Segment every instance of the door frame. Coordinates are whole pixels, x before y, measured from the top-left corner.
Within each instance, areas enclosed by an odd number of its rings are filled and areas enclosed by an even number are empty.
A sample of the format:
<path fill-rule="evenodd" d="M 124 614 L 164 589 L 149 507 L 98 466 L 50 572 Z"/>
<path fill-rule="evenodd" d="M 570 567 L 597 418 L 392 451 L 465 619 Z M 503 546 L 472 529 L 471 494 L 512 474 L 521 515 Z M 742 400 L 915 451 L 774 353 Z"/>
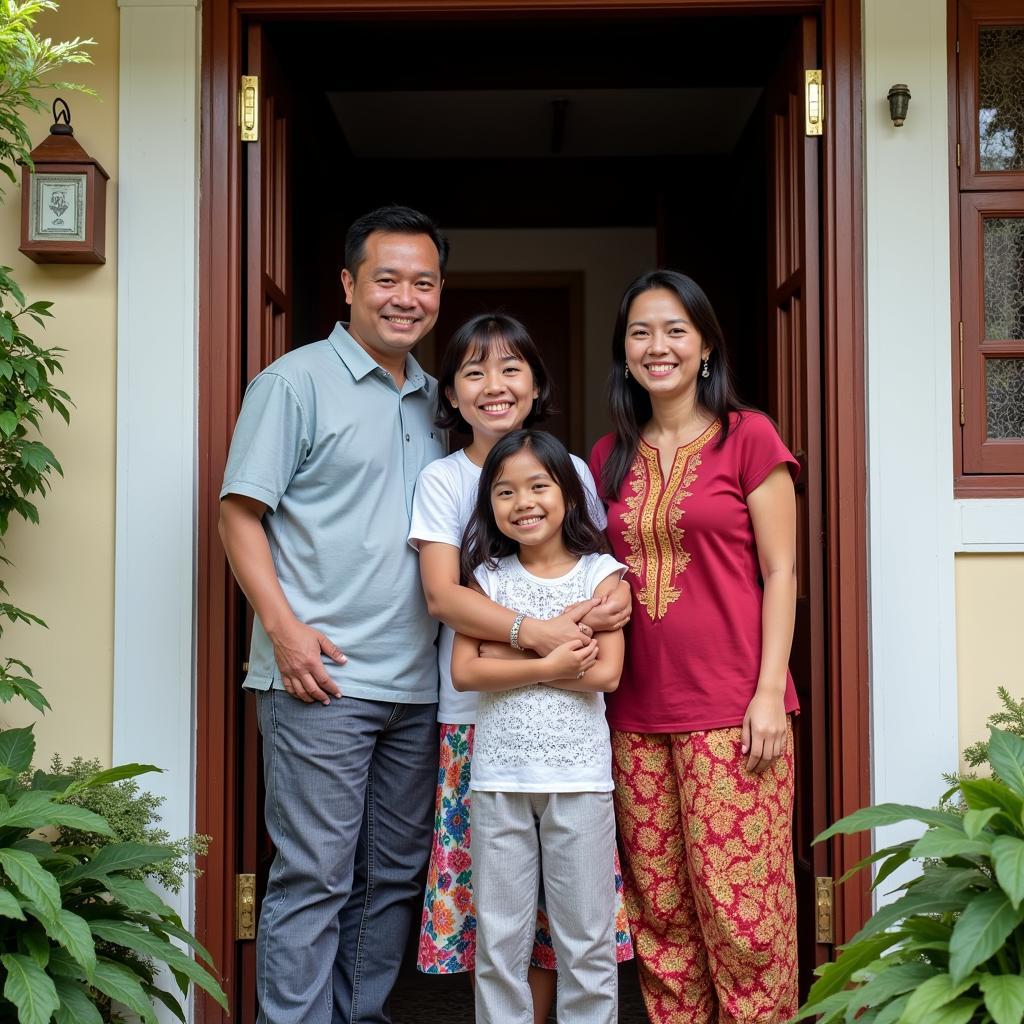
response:
<path fill-rule="evenodd" d="M 235 120 L 244 26 L 252 18 L 430 15 L 439 18 L 533 15 L 539 18 L 600 12 L 636 15 L 679 12 L 717 14 L 818 12 L 821 18 L 826 111 L 822 173 L 822 298 L 825 532 L 822 542 L 827 570 L 827 676 L 831 737 L 828 787 L 833 821 L 870 802 L 867 511 L 862 118 L 861 104 L 862 52 L 860 0 L 468 0 L 206 0 L 202 9 L 201 160 L 199 239 L 199 445 L 198 458 L 196 830 L 214 837 L 203 877 L 197 882 L 196 932 L 224 973 L 228 990 L 233 986 L 235 897 L 233 873 L 239 834 L 233 807 L 241 667 L 232 663 L 233 629 L 241 602 L 217 534 L 219 489 L 242 390 L 243 228 L 242 181 L 244 169 Z M 850 938 L 871 912 L 868 880 L 863 873 L 835 893 L 835 941 Z M 838 878 L 870 850 L 870 837 L 862 833 L 831 841 L 833 875 Z M 226 1014 L 204 995 L 195 1002 L 196 1021 L 225 1022 Z"/>

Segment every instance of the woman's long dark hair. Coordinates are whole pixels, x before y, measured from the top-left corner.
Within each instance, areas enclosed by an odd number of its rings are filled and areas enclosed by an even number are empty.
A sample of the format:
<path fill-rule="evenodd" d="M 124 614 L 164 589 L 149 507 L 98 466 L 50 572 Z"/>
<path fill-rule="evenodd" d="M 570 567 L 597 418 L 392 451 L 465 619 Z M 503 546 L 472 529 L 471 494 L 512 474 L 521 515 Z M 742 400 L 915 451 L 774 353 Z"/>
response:
<path fill-rule="evenodd" d="M 449 389 L 454 390 L 456 375 L 469 355 L 483 360 L 495 346 L 527 363 L 530 368 L 538 394 L 525 421 L 527 427 L 553 414 L 553 390 L 549 375 L 537 346 L 526 328 L 519 320 L 498 311 L 476 315 L 459 327 L 450 340 L 443 354 L 438 376 L 437 407 L 434 423 L 443 429 L 469 431 L 469 427 L 458 410 L 451 403 L 448 396 Z"/>
<path fill-rule="evenodd" d="M 692 324 L 711 353 L 708 363 L 709 377 L 697 376 L 696 395 L 697 405 L 722 423 L 717 445 L 724 444 L 730 429 L 729 413 L 749 409 L 740 400 L 733 385 L 723 333 L 713 308 L 704 291 L 689 277 L 675 271 L 660 269 L 642 274 L 628 286 L 621 301 L 612 339 L 612 363 L 609 374 L 608 389 L 609 406 L 615 437 L 613 448 L 602 470 L 600 489 L 606 500 L 614 500 L 635 459 L 643 427 L 652 418 L 652 406 L 648 393 L 634 378 L 626 376 L 626 331 L 630 309 L 636 298 L 647 291 L 662 289 L 672 292 L 681 302 Z"/>
<path fill-rule="evenodd" d="M 461 551 L 461 572 L 464 583 L 472 578 L 474 570 L 482 564 L 493 570 L 499 559 L 518 552 L 518 544 L 501 532 L 496 523 L 491 500 L 491 492 L 506 460 L 523 450 L 530 451 L 561 490 L 565 506 L 565 515 L 562 526 L 562 538 L 567 551 L 576 556 L 605 552 L 606 548 L 604 535 L 594 524 L 589 513 L 587 496 L 576 468 L 565 446 L 551 434 L 543 431 L 523 429 L 511 432 L 496 443 L 485 461 L 479 482 L 475 510 L 466 528 Z"/>

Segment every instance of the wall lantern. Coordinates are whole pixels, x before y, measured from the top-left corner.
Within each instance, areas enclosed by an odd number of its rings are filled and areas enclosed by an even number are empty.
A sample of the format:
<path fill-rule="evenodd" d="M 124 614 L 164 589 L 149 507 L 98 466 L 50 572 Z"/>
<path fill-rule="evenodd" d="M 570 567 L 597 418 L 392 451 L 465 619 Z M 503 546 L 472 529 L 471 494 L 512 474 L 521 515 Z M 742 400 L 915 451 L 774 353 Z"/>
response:
<path fill-rule="evenodd" d="M 905 121 L 911 96 L 910 90 L 906 84 L 894 84 L 889 90 L 887 96 L 891 117 L 894 127 L 901 127 Z"/>
<path fill-rule="evenodd" d="M 57 98 L 53 104 L 54 122 L 46 139 L 30 153 L 34 168 L 22 165 L 22 222 L 20 251 L 37 263 L 101 264 L 105 262 L 105 209 L 108 174 L 94 158 L 90 157 L 74 138 L 69 107 L 63 99 Z"/>

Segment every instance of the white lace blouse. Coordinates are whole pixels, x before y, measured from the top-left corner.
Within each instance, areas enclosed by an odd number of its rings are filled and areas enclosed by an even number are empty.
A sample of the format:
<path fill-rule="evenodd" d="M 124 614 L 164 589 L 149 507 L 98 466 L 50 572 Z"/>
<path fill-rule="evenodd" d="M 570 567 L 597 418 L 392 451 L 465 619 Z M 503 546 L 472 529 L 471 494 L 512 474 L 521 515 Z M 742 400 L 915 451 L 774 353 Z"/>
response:
<path fill-rule="evenodd" d="M 471 789 L 504 792 L 603 792 L 612 790 L 609 737 L 603 694 L 562 690 L 539 683 L 500 692 L 480 693 L 471 770 Z M 611 574 L 621 575 L 626 567 L 608 555 L 585 555 L 569 573 L 554 579 L 538 578 L 524 569 L 516 555 L 502 559 L 493 571 L 481 565 L 474 574 L 484 593 L 498 604 L 537 619 L 556 618 L 568 605 L 592 597 L 598 585 Z"/>

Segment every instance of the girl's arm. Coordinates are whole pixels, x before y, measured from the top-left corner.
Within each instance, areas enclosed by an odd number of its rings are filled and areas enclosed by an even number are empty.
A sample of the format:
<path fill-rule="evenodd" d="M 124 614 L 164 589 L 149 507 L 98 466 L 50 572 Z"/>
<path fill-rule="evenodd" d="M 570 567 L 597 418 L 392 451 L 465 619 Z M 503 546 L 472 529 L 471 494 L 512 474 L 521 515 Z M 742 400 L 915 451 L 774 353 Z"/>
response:
<path fill-rule="evenodd" d="M 452 656 L 451 671 L 453 686 L 457 691 L 502 691 L 538 683 L 548 679 L 582 673 L 595 664 L 598 652 L 597 640 L 582 636 L 558 647 L 550 654 L 542 658 L 498 659 L 480 657 L 479 641 L 460 633 L 456 635 Z"/>
<path fill-rule="evenodd" d="M 788 467 L 780 463 L 747 498 L 764 586 L 762 613 L 762 647 L 759 677 L 755 694 L 748 706 L 743 722 L 742 751 L 748 755 L 747 770 L 757 773 L 763 772 L 785 750 L 787 725 L 784 703 L 788 665 L 794 632 L 797 585 L 796 576 L 796 514 L 795 491 Z"/>
<path fill-rule="evenodd" d="M 617 688 L 621 675 L 624 656 L 624 638 L 621 628 L 597 633 L 593 636 L 598 648 L 596 663 L 585 671 L 582 679 L 572 675 L 567 678 L 560 678 L 545 681 L 547 685 L 562 689 L 584 692 L 612 692 Z M 615 593 L 622 582 L 619 573 L 615 571 L 599 584 L 595 591 L 595 597 L 600 598 Z"/>
<path fill-rule="evenodd" d="M 507 642 L 517 613 L 495 603 L 478 591 L 460 584 L 459 549 L 451 544 L 435 541 L 419 543 L 419 551 L 421 579 L 430 615 L 444 622 L 456 632 L 481 639 Z M 597 604 L 596 599 L 575 605 L 556 618 L 548 620 L 525 618 L 519 630 L 519 644 L 544 656 L 562 645 L 585 637 L 577 625 Z"/>

